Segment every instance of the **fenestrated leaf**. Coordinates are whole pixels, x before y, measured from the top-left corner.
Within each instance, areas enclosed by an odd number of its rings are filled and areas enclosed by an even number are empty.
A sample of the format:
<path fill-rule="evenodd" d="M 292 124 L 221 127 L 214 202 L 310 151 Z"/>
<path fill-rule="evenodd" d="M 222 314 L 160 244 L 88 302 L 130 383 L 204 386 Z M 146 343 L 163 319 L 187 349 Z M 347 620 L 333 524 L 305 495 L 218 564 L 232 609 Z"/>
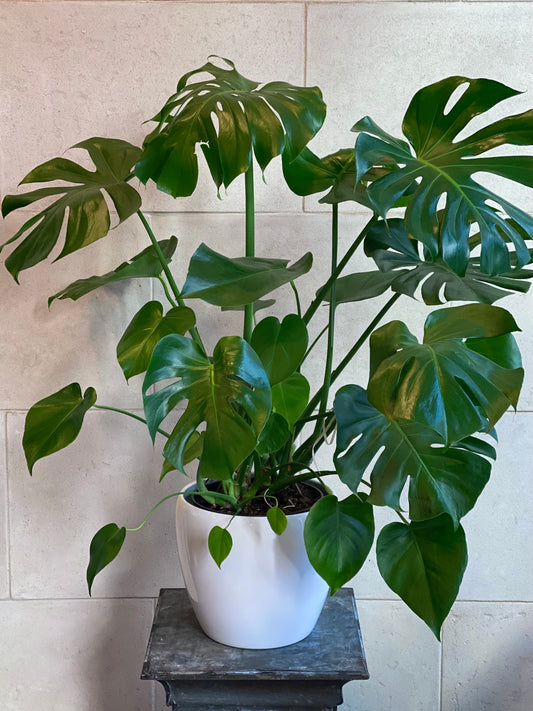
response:
<path fill-rule="evenodd" d="M 276 385 L 272 386 L 272 407 L 273 411 L 281 415 L 287 422 L 292 430 L 298 419 L 302 414 L 308 404 L 310 391 L 309 383 L 301 373 L 295 373 Z"/>
<path fill-rule="evenodd" d="M 272 386 L 291 376 L 300 365 L 306 352 L 308 343 L 308 335 L 306 325 L 302 318 L 295 314 L 288 314 L 281 323 L 275 316 L 268 317 L 259 322 L 253 330 L 250 343 L 261 360 Z"/>
<path fill-rule="evenodd" d="M 251 164 L 253 152 L 262 170 L 282 151 L 286 141 L 293 155 L 297 156 L 322 125 L 325 115 L 325 104 L 317 87 L 297 87 L 280 81 L 261 85 L 245 78 L 237 72 L 232 62 L 225 59 L 226 68 L 209 62 L 197 69 L 187 73 L 180 79 L 175 92 L 155 118 L 159 125 L 145 140 L 143 155 L 136 166 L 136 174 L 144 182 L 152 178 L 157 184 L 159 189 L 176 197 L 190 195 L 196 187 L 198 176 L 196 145 L 200 144 L 217 189 L 223 184 L 227 187 L 238 175 L 247 171 Z M 211 75 L 206 79 L 202 77 L 205 73 Z"/>
<path fill-rule="evenodd" d="M 501 119 L 460 140 L 455 139 L 472 119 L 518 92 L 496 81 L 453 76 L 423 88 L 413 98 L 404 117 L 403 130 L 411 145 L 386 133 L 367 117 L 357 123 L 352 130 L 362 132 L 356 142 L 356 166 L 359 179 L 364 179 L 369 170 L 393 159 L 400 168 L 373 181 L 367 191 L 378 213 L 383 217 L 405 191 L 412 188 L 415 179 L 418 183 L 408 203 L 405 216 L 407 234 L 425 244 L 433 258 L 441 258 L 458 274 L 465 274 L 470 256 L 469 239 L 473 223 L 478 225 L 481 239 L 481 270 L 490 274 L 507 273 L 512 266 L 509 251 L 511 243 L 516 254 L 515 266 L 521 267 L 529 262 L 530 256 L 523 238 L 522 229 L 529 235 L 533 230 L 533 219 L 526 213 L 473 180 L 472 175 L 480 172 L 491 173 L 529 186 L 533 186 L 533 156 L 495 156 L 479 158 L 480 154 L 502 145 L 531 145 L 533 132 L 533 110 Z M 466 84 L 466 91 L 449 107 L 454 92 Z M 443 195 L 446 199 L 442 218 L 437 217 Z"/>
<path fill-rule="evenodd" d="M 227 529 L 224 529 L 218 526 L 214 526 L 211 530 L 208 536 L 208 549 L 213 559 L 219 568 L 224 560 L 227 558 L 232 549 L 233 543 L 231 535 Z"/>
<path fill-rule="evenodd" d="M 129 261 L 121 264 L 114 270 L 103 275 L 80 279 L 74 282 L 48 299 L 48 306 L 56 299 L 70 299 L 75 300 L 100 287 L 112 283 L 135 278 L 147 278 L 159 276 L 163 268 L 153 246 L 149 246 Z M 177 246 L 176 236 L 169 239 L 158 242 L 165 259 L 170 262 Z"/>
<path fill-rule="evenodd" d="M 365 497 L 352 495 L 340 502 L 335 495 L 327 495 L 314 504 L 307 517 L 304 526 L 304 539 L 307 553 L 312 566 L 329 585 L 331 594 L 333 594 L 359 571 L 367 557 L 373 542 L 374 530 L 373 507 L 365 501 Z"/>
<path fill-rule="evenodd" d="M 340 389 L 335 397 L 334 408 L 337 424 L 337 442 L 334 460 L 340 479 L 355 493 L 369 466 L 371 490 L 367 501 L 372 504 L 400 509 L 400 496 L 407 480 L 411 476 L 409 498 L 411 519 L 418 520 L 432 518 L 444 512 L 449 514 L 457 527 L 461 518 L 471 510 L 489 478 L 491 467 L 485 456 L 494 456 L 494 449 L 473 436 L 447 449 L 443 445 L 442 437 L 432 429 L 414 422 L 390 420 L 370 404 L 363 389 L 355 385 L 349 385 Z"/>
<path fill-rule="evenodd" d="M 164 316 L 162 303 L 156 301 L 149 301 L 135 315 L 117 345 L 117 358 L 127 380 L 135 375 L 146 371 L 154 348 L 161 338 L 172 333 L 183 334 L 194 326 L 196 318 L 193 311 L 187 307 L 180 306 L 172 308 Z"/>
<path fill-rule="evenodd" d="M 445 515 L 431 520 L 422 522 L 413 522 L 409 525 L 401 523 L 391 523 L 383 528 L 377 539 L 376 552 L 379 571 L 387 584 L 430 628 L 440 640 L 440 629 L 456 598 L 467 563 L 467 548 L 463 528 L 454 529 L 451 519 Z"/>
<path fill-rule="evenodd" d="M 289 440 L 290 432 L 288 424 L 284 417 L 275 412 L 271 412 L 269 417 L 259 437 L 256 447 L 258 454 L 262 456 L 273 452 L 277 452 Z"/>
<path fill-rule="evenodd" d="M 23 446 L 30 475 L 36 461 L 66 447 L 75 440 L 81 429 L 85 413 L 95 404 L 97 397 L 94 388 L 87 388 L 83 396 L 78 383 L 72 383 L 38 402 L 31 407 L 26 417 L 23 439 Z"/>
<path fill-rule="evenodd" d="M 72 147 L 86 149 L 95 165 L 96 171 L 90 171 L 68 159 L 55 158 L 35 168 L 23 179 L 22 183 L 66 181 L 76 184 L 43 188 L 20 195 L 7 195 L 2 202 L 2 214 L 5 216 L 17 209 L 26 207 L 44 198 L 60 196 L 56 201 L 28 220 L 4 246 L 26 236 L 6 260 L 6 267 L 17 281 L 19 272 L 41 262 L 48 256 L 58 240 L 64 220 L 68 213 L 64 245 L 58 259 L 67 255 L 105 236 L 110 230 L 110 214 L 103 192 L 109 195 L 118 214 L 119 222 L 123 222 L 141 207 L 141 199 L 137 191 L 125 181 L 130 174 L 133 165 L 141 153 L 140 149 L 122 140 L 103 138 L 91 138 Z"/>
<path fill-rule="evenodd" d="M 465 274 L 461 276 L 457 274 L 440 258 L 427 261 L 420 256 L 417 242 L 406 235 L 404 219 L 393 218 L 386 221 L 380 221 L 369 229 L 365 241 L 365 253 L 374 259 L 380 271 L 361 274 L 349 275 L 338 280 L 336 295 L 338 301 L 354 301 L 360 298 L 361 280 L 366 279 L 368 284 L 385 291 L 390 285 L 393 291 L 415 297 L 419 286 L 421 297 L 427 305 L 441 304 L 445 301 L 474 301 L 491 304 L 501 298 L 514 292 L 526 293 L 531 285 L 526 280 L 533 278 L 533 271 L 525 269 L 514 269 L 508 273 L 492 276 L 481 271 L 478 257 L 470 257 Z"/>
<path fill-rule="evenodd" d="M 516 406 L 523 378 L 523 370 L 519 367 L 503 367 L 489 356 L 490 350 L 485 347 L 485 354 L 475 352 L 464 341 L 471 338 L 494 338 L 519 330 L 512 316 L 502 308 L 483 304 L 471 304 L 434 311 L 426 320 L 423 344 L 419 343 L 403 323 L 396 321 L 379 328 L 370 337 L 372 372 L 368 386 L 368 400 L 391 420 L 413 420 L 431 427 L 441 434 L 445 443 L 456 442 L 475 432 L 490 430 L 509 406 Z M 498 348 L 498 342 L 493 343 L 495 350 L 508 350 L 507 339 Z"/>
<path fill-rule="evenodd" d="M 185 465 L 197 458 L 200 459 L 203 449 L 204 432 L 194 432 L 192 436 L 189 439 L 183 455 L 183 464 Z M 161 482 L 168 473 L 177 469 L 169 460 L 165 459 L 163 465 L 159 481 Z"/>
<path fill-rule="evenodd" d="M 220 338 L 211 360 L 191 339 L 173 334 L 164 337 L 155 347 L 143 385 L 145 413 L 151 435 L 154 439 L 158 426 L 176 405 L 186 399 L 188 403 L 185 411 L 179 418 L 163 451 L 164 456 L 181 471 L 183 471 L 185 449 L 192 435 L 202 423 L 206 423 L 202 454 L 199 467 L 199 476 L 220 479 L 230 478 L 236 469 L 253 450 L 271 409 L 271 396 L 268 378 L 255 352 L 242 338 L 236 336 Z M 150 386 L 165 380 L 176 380 L 155 393 L 146 394 Z"/>
<path fill-rule="evenodd" d="M 91 595 L 92 586 L 96 575 L 104 569 L 107 565 L 113 561 L 120 551 L 124 542 L 127 530 L 123 527 L 119 528 L 115 523 L 109 523 L 98 531 L 93 538 L 90 547 L 90 557 L 86 575 L 88 587 L 89 595 Z"/>
<path fill-rule="evenodd" d="M 289 267 L 289 260 L 273 259 L 266 259 L 255 257 L 228 258 L 201 244 L 191 258 L 187 277 L 181 293 L 182 298 L 200 298 L 207 302 L 221 307 L 242 306 L 253 302 L 266 294 L 308 272 L 312 265 L 312 256 L 309 252 Z"/>
<path fill-rule="evenodd" d="M 275 534 L 279 536 L 283 534 L 287 527 L 287 518 L 284 512 L 277 506 L 273 506 L 267 510 L 267 518 L 271 528 Z"/>

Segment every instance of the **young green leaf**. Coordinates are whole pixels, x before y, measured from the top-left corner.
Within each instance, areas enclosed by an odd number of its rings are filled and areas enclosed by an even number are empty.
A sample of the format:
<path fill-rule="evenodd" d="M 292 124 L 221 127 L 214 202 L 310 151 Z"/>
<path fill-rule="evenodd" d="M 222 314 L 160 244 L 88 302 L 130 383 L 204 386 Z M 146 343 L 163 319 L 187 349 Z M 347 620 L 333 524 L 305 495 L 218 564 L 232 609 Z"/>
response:
<path fill-rule="evenodd" d="M 379 570 L 386 583 L 430 628 L 439 640 L 441 626 L 456 598 L 467 563 L 467 552 L 465 536 L 462 527 L 455 529 L 449 516 L 443 515 L 433 519 L 408 525 L 401 523 L 392 523 L 384 527 L 378 537 L 376 548 L 377 561 Z"/>
<path fill-rule="evenodd" d="M 220 569 L 222 563 L 228 556 L 232 549 L 233 543 L 231 535 L 227 529 L 224 529 L 218 526 L 214 526 L 211 530 L 208 537 L 208 548 L 211 556 Z"/>
<path fill-rule="evenodd" d="M 340 502 L 335 495 L 327 495 L 314 504 L 305 520 L 304 531 L 305 545 L 310 562 L 317 572 L 329 584 L 332 595 L 359 571 L 367 557 L 373 543 L 374 531 L 373 506 L 367 503 L 363 495 L 359 496 L 351 495 Z"/>
<path fill-rule="evenodd" d="M 265 259 L 257 257 L 242 257 L 231 259 L 201 244 L 191 258 L 187 277 L 181 293 L 182 298 L 199 298 L 211 304 L 223 307 L 235 307 L 250 304 L 268 293 L 308 272 L 312 265 L 312 256 L 309 252 L 289 267 L 289 260 L 275 259 Z"/>
<path fill-rule="evenodd" d="M 117 345 L 117 358 L 126 378 L 145 372 L 148 367 L 155 346 L 163 337 L 172 333 L 183 334 L 194 326 L 196 321 L 194 312 L 188 307 L 180 306 L 172 308 L 164 316 L 162 304 L 157 301 L 149 301 L 135 315 Z"/>
<path fill-rule="evenodd" d="M 113 561 L 120 551 L 125 539 L 126 531 L 124 527 L 119 528 L 114 522 L 106 525 L 97 532 L 93 538 L 90 547 L 90 558 L 86 574 L 88 586 L 89 594 L 91 594 L 92 586 L 96 575 L 104 569 L 109 563 Z"/>
<path fill-rule="evenodd" d="M 75 281 L 48 299 L 48 306 L 56 299 L 69 299 L 76 300 L 96 289 L 105 285 L 129 279 L 155 277 L 159 275 L 163 268 L 152 244 L 128 262 L 121 263 L 115 270 L 99 276 L 93 276 Z M 177 246 L 177 240 L 174 236 L 169 239 L 157 242 L 168 264 Z"/>
<path fill-rule="evenodd" d="M 277 413 L 271 412 L 268 419 L 259 436 L 256 448 L 257 453 L 262 456 L 279 451 L 286 443 L 290 437 L 290 432 L 288 424 L 284 417 Z"/>
<path fill-rule="evenodd" d="M 30 475 L 36 461 L 64 448 L 74 441 L 79 433 L 86 413 L 95 403 L 97 398 L 95 388 L 89 387 L 82 396 L 80 384 L 73 383 L 34 404 L 27 413 L 23 438 L 23 446 Z"/>
<path fill-rule="evenodd" d="M 287 525 L 287 518 L 284 512 L 276 505 L 268 509 L 267 514 L 267 518 L 271 528 L 274 533 L 279 536 L 283 534 L 286 529 Z"/>
<path fill-rule="evenodd" d="M 293 373 L 289 377 L 272 387 L 272 407 L 275 412 L 280 415 L 287 421 L 289 428 L 293 428 L 296 422 L 305 409 L 309 401 L 310 387 L 309 383 L 301 373 Z"/>
<path fill-rule="evenodd" d="M 306 352 L 308 343 L 308 335 L 306 325 L 302 318 L 295 314 L 288 314 L 281 323 L 275 316 L 267 317 L 259 322 L 253 331 L 250 343 L 261 360 L 268 376 L 271 386 L 279 383 L 293 374 L 300 365 Z"/>

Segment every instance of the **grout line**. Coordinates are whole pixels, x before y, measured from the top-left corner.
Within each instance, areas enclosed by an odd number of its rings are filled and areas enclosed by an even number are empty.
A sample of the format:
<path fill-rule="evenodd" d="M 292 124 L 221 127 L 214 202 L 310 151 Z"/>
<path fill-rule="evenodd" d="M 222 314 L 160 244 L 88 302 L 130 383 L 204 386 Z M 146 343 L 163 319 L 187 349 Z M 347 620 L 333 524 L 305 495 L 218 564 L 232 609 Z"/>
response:
<path fill-rule="evenodd" d="M 439 646 L 439 674 L 438 707 L 439 711 L 443 711 L 443 693 L 444 671 L 444 654 L 443 654 L 445 639 L 445 624 L 441 629 L 441 642 Z"/>
<path fill-rule="evenodd" d="M 5 496 L 4 507 L 5 519 L 4 530 L 6 539 L 5 543 L 6 547 L 5 556 L 6 564 L 7 586 L 8 599 L 12 601 L 11 558 L 11 542 L 9 494 L 8 456 L 8 436 L 7 425 L 8 413 L 4 411 L 3 420 L 4 452 L 3 456 L 5 476 Z"/>

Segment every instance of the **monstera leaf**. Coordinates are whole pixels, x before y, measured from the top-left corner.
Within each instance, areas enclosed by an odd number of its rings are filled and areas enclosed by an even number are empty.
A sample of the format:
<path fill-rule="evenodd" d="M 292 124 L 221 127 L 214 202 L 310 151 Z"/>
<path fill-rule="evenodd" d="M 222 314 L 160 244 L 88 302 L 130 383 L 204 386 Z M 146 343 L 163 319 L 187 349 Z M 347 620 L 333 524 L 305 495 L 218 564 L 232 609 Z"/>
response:
<path fill-rule="evenodd" d="M 446 448 L 440 435 L 429 427 L 417 423 L 390 419 L 369 403 L 364 388 L 350 384 L 337 391 L 334 407 L 337 424 L 337 441 L 334 462 L 340 478 L 355 493 L 367 468 L 371 467 L 370 478 L 371 490 L 368 500 L 370 504 L 400 509 L 400 496 L 410 476 L 409 513 L 412 520 L 425 520 L 448 512 L 457 527 L 461 518 L 472 509 L 489 478 L 491 466 L 486 457 L 495 458 L 494 448 L 478 438 L 468 438 L 453 447 Z"/>
<path fill-rule="evenodd" d="M 105 236 L 110 230 L 110 216 L 104 193 L 110 196 L 118 215 L 119 222 L 123 222 L 141 207 L 141 199 L 137 191 L 125 181 L 141 153 L 140 149 L 122 140 L 102 138 L 91 138 L 72 147 L 83 148 L 88 152 L 95 166 L 96 171 L 90 171 L 68 159 L 56 158 L 42 164 L 34 169 L 22 180 L 23 184 L 36 182 L 67 181 L 75 184 L 43 188 L 20 195 L 6 195 L 2 205 L 2 212 L 4 216 L 17 209 L 26 207 L 45 198 L 61 196 L 50 205 L 28 220 L 4 246 L 26 236 L 6 260 L 6 266 L 17 281 L 19 272 L 42 261 L 49 255 L 59 238 L 65 218 L 68 213 L 64 247 L 57 259 L 63 257 Z"/>
<path fill-rule="evenodd" d="M 287 142 L 291 154 L 298 155 L 321 126 L 325 117 L 325 104 L 317 87 L 298 87 L 282 82 L 274 82 L 261 85 L 240 75 L 230 60 L 223 60 L 226 68 L 210 62 L 184 75 L 179 81 L 176 91 L 155 118 L 159 126 L 146 138 L 142 157 L 136 166 L 136 174 L 144 182 L 152 178 L 157 184 L 159 189 L 176 197 L 190 195 L 196 187 L 198 176 L 196 145 L 200 145 L 217 188 L 223 185 L 227 187 L 238 175 L 247 171 L 251 164 L 253 152 L 262 170 L 282 151 Z M 200 76 L 206 73 L 211 76 L 207 80 Z"/>
<path fill-rule="evenodd" d="M 300 365 L 307 351 L 308 337 L 306 325 L 302 318 L 295 314 L 288 314 L 281 323 L 275 316 L 267 317 L 258 323 L 251 336 L 251 345 L 259 357 L 268 376 L 272 386 L 280 383 L 294 373 Z"/>
<path fill-rule="evenodd" d="M 394 321 L 376 330 L 371 337 L 371 375 L 367 389 L 369 401 L 391 420 L 413 420 L 436 430 L 447 444 L 459 441 L 477 431 L 489 431 L 509 406 L 516 406 L 523 378 L 519 353 L 511 333 L 519 330 L 512 316 L 503 308 L 481 304 L 471 304 L 434 311 L 426 319 L 423 343 L 419 343 L 402 322 Z"/>
<path fill-rule="evenodd" d="M 420 286 L 420 296 L 427 305 L 441 304 L 445 301 L 473 301 L 490 304 L 514 292 L 526 293 L 531 285 L 526 280 L 533 278 L 533 271 L 525 269 L 516 269 L 504 274 L 491 276 L 481 271 L 478 257 L 470 257 L 465 274 L 461 276 L 455 273 L 443 259 L 439 258 L 425 260 L 420 254 L 419 243 L 406 235 L 404 219 L 392 218 L 386 222 L 381 221 L 369 228 L 365 241 L 365 251 L 377 264 L 379 271 L 369 271 L 344 276 L 336 281 L 336 302 L 341 303 L 357 301 L 374 297 L 390 288 L 395 292 L 416 297 Z"/>
<path fill-rule="evenodd" d="M 244 340 L 236 336 L 222 338 L 215 347 L 212 360 L 191 340 L 183 336 L 171 334 L 165 337 L 155 347 L 143 385 L 145 413 L 150 432 L 153 439 L 159 425 L 174 407 L 184 400 L 188 400 L 186 410 L 180 417 L 163 451 L 165 457 L 177 468 L 183 471 L 185 450 L 188 442 L 201 424 L 206 423 L 198 476 L 223 480 L 231 477 L 236 469 L 254 449 L 271 410 L 271 394 L 268 378 L 255 352 Z M 151 385 L 170 379 L 176 380 L 155 393 L 146 394 Z"/>
<path fill-rule="evenodd" d="M 181 293 L 182 298 L 200 298 L 209 303 L 226 308 L 246 305 L 252 303 L 266 294 L 308 272 L 312 265 L 312 253 L 307 253 L 290 267 L 288 260 L 253 257 L 239 257 L 231 259 L 201 244 L 192 256 L 186 280 Z"/>
<path fill-rule="evenodd" d="M 127 262 L 122 263 L 114 270 L 105 274 L 77 280 L 48 299 L 48 306 L 56 299 L 69 299 L 76 300 L 102 286 L 128 279 L 156 277 L 161 273 L 163 267 L 153 245 L 151 245 Z M 157 242 L 168 264 L 177 246 L 177 240 L 174 236 L 169 239 Z"/>
<path fill-rule="evenodd" d="M 470 254 L 469 237 L 473 223 L 479 228 L 481 240 L 481 270 L 490 274 L 506 273 L 511 269 L 510 242 L 514 247 L 516 266 L 520 267 L 529 262 L 530 255 L 523 238 L 522 230 L 531 235 L 533 228 L 532 218 L 503 198 L 483 187 L 471 177 L 477 172 L 491 173 L 529 186 L 533 186 L 533 156 L 476 157 L 501 145 L 531 145 L 533 132 L 533 111 L 503 118 L 465 138 L 457 138 L 472 119 L 519 92 L 495 81 L 453 76 L 424 88 L 413 97 L 404 118 L 403 131 L 410 144 L 387 134 L 367 116 L 352 128 L 361 133 L 356 142 L 356 168 L 359 179 L 363 179 L 370 169 L 394 159 L 399 168 L 373 181 L 367 190 L 377 212 L 383 217 L 414 182 L 418 183 L 408 203 L 405 216 L 407 234 L 425 244 L 433 259 L 442 258 L 451 269 L 461 275 L 466 271 Z M 438 220 L 441 198 L 446 198 L 443 219 Z M 453 95 L 456 90 L 466 87 L 464 93 L 455 101 Z"/>

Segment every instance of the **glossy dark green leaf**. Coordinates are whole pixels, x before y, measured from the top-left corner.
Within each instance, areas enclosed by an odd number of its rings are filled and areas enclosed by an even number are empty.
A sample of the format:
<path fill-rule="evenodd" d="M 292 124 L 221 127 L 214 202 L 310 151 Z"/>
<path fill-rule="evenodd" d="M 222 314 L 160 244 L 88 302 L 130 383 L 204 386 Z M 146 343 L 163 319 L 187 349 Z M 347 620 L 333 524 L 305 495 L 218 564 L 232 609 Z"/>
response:
<path fill-rule="evenodd" d="M 284 417 L 275 412 L 271 412 L 269 417 L 260 435 L 256 446 L 256 450 L 259 455 L 263 456 L 271 453 L 276 452 L 282 448 L 290 438 L 290 432 L 288 424 Z"/>
<path fill-rule="evenodd" d="M 409 105 L 403 121 L 403 131 L 411 145 L 386 133 L 367 117 L 357 123 L 352 130 L 362 132 L 356 142 L 356 163 L 358 178 L 363 179 L 369 170 L 394 160 L 399 168 L 373 181 L 367 190 L 377 212 L 383 217 L 405 191 L 412 188 L 414 179 L 418 183 L 408 203 L 405 216 L 407 234 L 425 244 L 433 259 L 440 258 L 461 276 L 467 270 L 470 254 L 469 239 L 473 223 L 478 226 L 481 239 L 481 270 L 490 274 L 507 273 L 511 267 L 510 248 L 514 249 L 516 266 L 521 267 L 531 259 L 521 231 L 531 234 L 533 230 L 533 218 L 472 179 L 475 173 L 491 173 L 528 186 L 533 186 L 533 157 L 504 155 L 479 158 L 480 154 L 503 145 L 531 145 L 533 141 L 533 111 L 503 118 L 461 139 L 457 138 L 473 119 L 518 92 L 496 81 L 453 76 L 424 88 L 417 93 Z M 447 198 L 442 218 L 437 217 L 443 195 Z M 465 87 L 466 91 L 455 101 L 454 91 Z"/>
<path fill-rule="evenodd" d="M 440 629 L 456 598 L 467 563 L 467 548 L 463 528 L 454 529 L 451 519 L 445 515 L 432 520 L 410 524 L 396 523 L 389 524 L 383 528 L 377 539 L 376 552 L 379 571 L 387 584 L 430 628 L 440 640 Z"/>
<path fill-rule="evenodd" d="M 156 345 L 164 336 L 174 333 L 182 335 L 195 325 L 195 316 L 193 311 L 187 307 L 180 306 L 172 308 L 164 316 L 162 304 L 157 301 L 150 301 L 137 312 L 126 329 L 117 346 L 117 358 L 126 378 L 145 372 L 149 364 L 152 353 Z"/>
<path fill-rule="evenodd" d="M 310 392 L 310 387 L 308 382 L 304 376 L 300 373 L 294 373 L 283 381 L 272 387 L 272 407 L 273 411 L 281 415 L 287 422 L 292 430 L 298 419 L 302 414 L 308 404 Z"/>
<path fill-rule="evenodd" d="M 519 329 L 511 315 L 502 308 L 483 304 L 471 304 L 434 311 L 426 320 L 424 341 L 421 345 L 401 322 L 392 322 L 380 328 L 371 335 L 372 371 L 368 386 L 368 400 L 379 410 L 393 420 L 408 419 L 427 425 L 440 433 L 446 443 L 456 442 L 478 431 L 489 431 L 510 405 L 516 407 L 524 372 L 520 367 L 504 368 L 489 356 L 489 350 L 485 348 L 485 354 L 476 352 L 463 341 L 470 338 L 496 338 Z M 494 343 L 494 350 L 506 351 L 508 339 Z"/>
<path fill-rule="evenodd" d="M 145 140 L 143 154 L 136 167 L 136 174 L 145 183 L 149 178 L 156 182 L 159 189 L 176 197 L 190 195 L 196 187 L 198 176 L 196 148 L 200 144 L 216 187 L 228 186 L 238 175 L 247 171 L 251 164 L 253 152 L 262 170 L 282 151 L 287 142 L 292 155 L 298 155 L 322 125 L 325 115 L 325 104 L 317 87 L 298 87 L 282 82 L 262 84 L 246 79 L 238 73 L 230 60 L 222 60 L 223 66 L 210 62 L 186 74 L 180 79 L 176 90 L 156 117 L 157 127 Z"/>
<path fill-rule="evenodd" d="M 60 196 L 57 200 L 29 219 L 5 245 L 25 237 L 5 261 L 7 268 L 16 280 L 20 272 L 46 259 L 59 239 L 65 218 L 67 222 L 64 245 L 58 259 L 88 245 L 106 235 L 110 228 L 110 216 L 104 193 L 110 197 L 118 214 L 119 222 L 123 222 L 141 207 L 141 199 L 137 191 L 125 181 L 130 174 L 133 165 L 141 153 L 140 149 L 122 140 L 102 138 L 91 138 L 72 147 L 86 149 L 95 165 L 96 171 L 90 171 L 71 161 L 63 158 L 55 158 L 35 168 L 23 179 L 22 183 L 58 181 L 68 181 L 75 185 L 63 185 L 44 188 L 20 195 L 7 195 L 2 202 L 2 214 L 5 216 L 17 209 L 26 207 L 45 198 Z"/>
<path fill-rule="evenodd" d="M 275 316 L 268 317 L 259 322 L 253 331 L 250 343 L 261 360 L 272 386 L 289 377 L 300 365 L 306 352 L 308 344 L 308 335 L 306 325 L 302 318 L 295 314 L 288 314 L 281 323 Z"/>
<path fill-rule="evenodd" d="M 277 506 L 273 506 L 267 510 L 267 518 L 271 528 L 275 534 L 279 536 L 283 534 L 287 527 L 287 518 L 284 512 Z"/>
<path fill-rule="evenodd" d="M 224 529 L 218 526 L 214 526 L 211 530 L 208 537 L 208 548 L 211 556 L 219 568 L 223 562 L 228 556 L 232 549 L 233 543 L 231 535 L 227 529 Z"/>
<path fill-rule="evenodd" d="M 191 462 L 195 459 L 200 459 L 203 451 L 204 432 L 195 432 L 189 439 L 183 455 L 183 464 L 185 465 Z M 161 482 L 168 473 L 176 470 L 176 466 L 166 459 L 165 459 L 163 464 L 159 481 Z"/>
<path fill-rule="evenodd" d="M 244 257 L 231 259 L 212 250 L 202 243 L 191 259 L 186 280 L 181 293 L 183 298 L 200 298 L 209 303 L 223 307 L 241 306 L 252 303 L 266 294 L 308 272 L 312 265 L 312 256 L 310 252 L 289 267 L 289 260 Z"/>
<path fill-rule="evenodd" d="M 86 575 L 89 593 L 91 595 L 92 586 L 96 575 L 104 569 L 107 565 L 113 561 L 120 551 L 124 542 L 127 530 L 123 527 L 119 528 L 116 524 L 112 523 L 106 525 L 97 532 L 93 538 L 90 547 L 90 557 Z"/>
<path fill-rule="evenodd" d="M 473 301 L 491 304 L 501 298 L 514 292 L 526 293 L 530 286 L 527 280 L 533 278 L 533 271 L 525 269 L 516 269 L 504 274 L 492 276 L 481 271 L 478 257 L 470 258 L 464 275 L 458 275 L 440 258 L 425 260 L 420 254 L 419 244 L 406 235 L 404 219 L 393 218 L 386 221 L 380 221 L 369 229 L 365 241 L 365 253 L 374 259 L 380 271 L 346 276 L 337 281 L 337 300 L 348 301 L 358 300 L 360 289 L 360 280 L 366 278 L 370 284 L 383 285 L 383 292 L 390 285 L 393 291 L 415 297 L 419 294 L 426 304 L 434 305 L 449 301 Z"/>
<path fill-rule="evenodd" d="M 335 495 L 327 495 L 314 504 L 306 519 L 304 527 L 304 537 L 307 554 L 312 565 L 318 573 L 329 584 L 332 595 L 359 571 L 367 557 L 373 543 L 374 529 L 373 508 L 364 498 L 351 495 L 340 502 Z"/>
<path fill-rule="evenodd" d="M 224 479 L 231 477 L 243 460 L 254 450 L 260 433 L 268 418 L 271 407 L 271 394 L 268 378 L 259 359 L 253 350 L 242 338 L 235 336 L 222 338 L 216 346 L 211 360 L 190 338 L 173 334 L 164 337 L 156 346 L 143 384 L 145 415 L 153 439 L 158 427 L 168 414 L 183 400 L 188 400 L 187 408 L 179 418 L 163 451 L 165 457 L 183 472 L 185 450 L 190 439 L 202 423 L 206 424 L 202 454 L 199 467 L 199 475 L 207 478 Z M 146 392 L 155 384 L 168 380 L 174 381 L 154 393 Z"/>
<path fill-rule="evenodd" d="M 473 436 L 447 449 L 443 445 L 442 437 L 432 429 L 414 422 L 390 420 L 370 404 L 363 389 L 355 385 L 349 385 L 340 389 L 335 397 L 334 408 L 337 424 L 337 441 L 334 462 L 340 478 L 352 491 L 356 492 L 363 476 L 370 477 L 371 491 L 367 501 L 372 504 L 400 509 L 400 496 L 410 476 L 409 498 L 411 519 L 418 520 L 432 518 L 446 512 L 451 516 L 456 527 L 462 517 L 471 510 L 489 478 L 491 467 L 485 456 L 494 456 L 494 449 Z"/>
<path fill-rule="evenodd" d="M 102 286 L 128 279 L 157 277 L 163 268 L 153 246 L 149 246 L 129 261 L 121 264 L 114 270 L 103 275 L 80 279 L 74 282 L 48 299 L 48 306 L 56 299 L 69 299 L 76 300 Z M 177 240 L 174 236 L 169 239 L 158 242 L 168 264 L 177 246 Z"/>
<path fill-rule="evenodd" d="M 38 402 L 31 407 L 26 417 L 23 439 L 23 446 L 30 475 L 36 461 L 66 447 L 75 440 L 81 429 L 85 413 L 95 404 L 97 396 L 94 388 L 88 388 L 83 395 L 78 383 L 72 383 Z"/>

